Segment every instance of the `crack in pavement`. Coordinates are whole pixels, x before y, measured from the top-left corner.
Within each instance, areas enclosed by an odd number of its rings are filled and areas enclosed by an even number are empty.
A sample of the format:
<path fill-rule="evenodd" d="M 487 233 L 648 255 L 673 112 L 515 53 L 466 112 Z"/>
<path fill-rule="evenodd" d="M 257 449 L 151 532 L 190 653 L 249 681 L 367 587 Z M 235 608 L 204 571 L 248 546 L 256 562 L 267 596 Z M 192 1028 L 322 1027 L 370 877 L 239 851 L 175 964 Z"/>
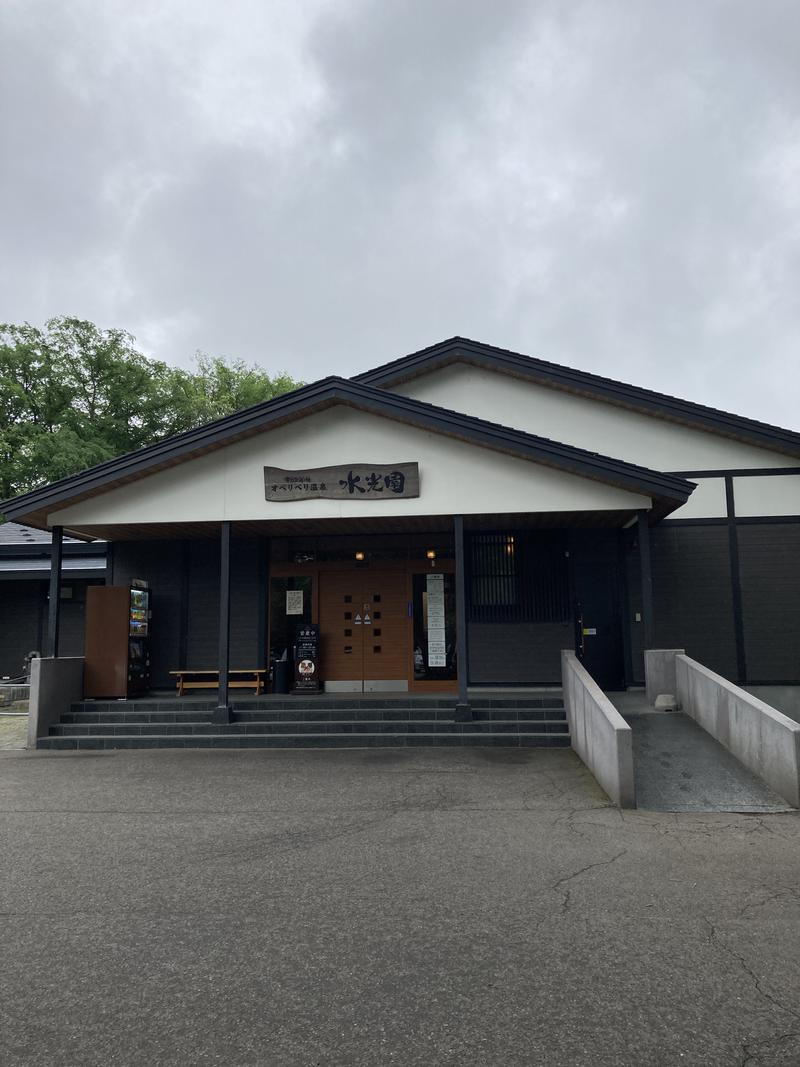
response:
<path fill-rule="evenodd" d="M 573 873 L 559 879 L 550 886 L 550 890 L 556 890 L 562 885 L 575 879 L 590 870 L 598 867 L 609 866 L 614 863 L 623 856 L 627 854 L 628 849 L 624 849 L 619 852 L 610 859 L 596 862 L 585 866 Z M 571 899 L 571 889 L 565 890 L 561 906 L 562 913 L 568 910 Z"/>
<path fill-rule="evenodd" d="M 742 1043 L 742 1058 L 737 1067 L 747 1067 L 751 1064 L 757 1064 L 761 1058 L 761 1050 L 768 1052 L 773 1049 L 778 1045 L 792 1038 L 800 1038 L 800 1031 L 791 1031 L 784 1034 L 777 1035 L 776 1037 L 759 1041 Z M 769 1067 L 768 1063 L 765 1067 Z"/>
<path fill-rule="evenodd" d="M 761 987 L 761 979 L 755 972 L 740 953 L 739 953 L 719 937 L 715 924 L 708 917 L 702 916 L 710 931 L 709 942 L 714 945 L 718 945 L 721 949 L 738 962 L 741 968 L 751 979 L 758 993 L 774 1007 L 784 1012 L 794 1018 L 800 1020 L 800 1012 L 786 1005 L 776 997 Z"/>

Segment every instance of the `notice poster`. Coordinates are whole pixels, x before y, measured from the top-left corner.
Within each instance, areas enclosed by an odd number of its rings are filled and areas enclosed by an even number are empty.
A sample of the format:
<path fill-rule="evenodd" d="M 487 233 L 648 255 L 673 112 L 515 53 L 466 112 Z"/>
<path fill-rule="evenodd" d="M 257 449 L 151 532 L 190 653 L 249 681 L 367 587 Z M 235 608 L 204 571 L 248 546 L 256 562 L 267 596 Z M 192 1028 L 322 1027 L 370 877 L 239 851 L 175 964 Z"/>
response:
<path fill-rule="evenodd" d="M 294 691 L 317 691 L 320 685 L 318 668 L 319 662 L 319 627 L 315 624 L 309 624 L 297 628 L 294 654 Z"/>
<path fill-rule="evenodd" d="M 303 590 L 286 590 L 286 615 L 303 615 Z"/>
<path fill-rule="evenodd" d="M 446 667 L 445 603 L 444 594 L 444 574 L 427 574 L 426 579 L 427 605 L 427 639 L 428 651 L 427 662 L 429 667 Z"/>

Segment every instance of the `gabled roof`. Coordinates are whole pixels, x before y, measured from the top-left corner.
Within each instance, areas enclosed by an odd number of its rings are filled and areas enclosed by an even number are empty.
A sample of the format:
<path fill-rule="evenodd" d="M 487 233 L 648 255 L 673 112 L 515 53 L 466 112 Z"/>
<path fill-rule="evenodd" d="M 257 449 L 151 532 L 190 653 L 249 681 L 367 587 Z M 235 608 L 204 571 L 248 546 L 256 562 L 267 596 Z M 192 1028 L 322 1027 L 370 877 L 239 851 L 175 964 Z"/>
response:
<path fill-rule="evenodd" d="M 7 501 L 0 502 L 0 510 L 6 517 L 44 528 L 48 512 L 89 497 L 307 415 L 340 404 L 536 462 L 652 497 L 656 514 L 665 514 L 686 502 L 695 485 L 678 476 L 666 474 L 550 440 L 339 377 L 330 377 L 312 384 L 86 470 Z"/>
<path fill-rule="evenodd" d="M 11 522 L 4 522 L 0 521 L 0 555 L 6 554 L 21 555 L 27 553 L 40 553 L 49 554 L 53 537 L 50 532 L 37 529 Z M 64 551 L 76 550 L 83 551 L 86 547 L 86 542 L 82 539 L 76 539 L 64 535 L 62 543 Z M 101 542 L 94 542 L 95 549 L 104 544 Z"/>
<path fill-rule="evenodd" d="M 11 522 L 0 523 L 0 552 L 7 546 L 27 546 L 31 547 L 43 546 L 48 550 L 52 539 L 50 533 L 33 529 Z"/>
<path fill-rule="evenodd" d="M 790 455 L 800 457 L 800 433 L 792 431 L 657 392 L 461 337 L 457 336 L 354 376 L 352 380 L 361 384 L 389 388 L 454 363 L 466 363 L 526 379 L 537 384 L 604 401 L 616 405 Z"/>

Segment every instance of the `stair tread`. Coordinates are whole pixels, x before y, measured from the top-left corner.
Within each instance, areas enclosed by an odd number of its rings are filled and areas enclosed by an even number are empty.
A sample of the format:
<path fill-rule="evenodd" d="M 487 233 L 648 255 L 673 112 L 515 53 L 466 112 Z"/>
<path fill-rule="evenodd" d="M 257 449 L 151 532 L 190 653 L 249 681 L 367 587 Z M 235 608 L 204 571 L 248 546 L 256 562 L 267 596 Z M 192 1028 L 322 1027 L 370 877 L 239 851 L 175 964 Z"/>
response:
<path fill-rule="evenodd" d="M 82 734 L 74 737 L 67 735 L 52 735 L 41 740 L 77 739 L 82 740 L 98 739 L 107 740 L 123 740 L 127 739 L 144 740 L 150 740 L 157 739 L 160 735 L 124 734 Z M 194 734 L 177 734 L 163 735 L 177 739 L 194 739 L 198 737 L 235 739 L 239 736 L 245 737 L 250 735 L 244 734 L 223 734 L 198 735 Z M 278 738 L 297 737 L 307 738 L 314 737 L 331 737 L 330 733 L 326 732 L 299 734 L 292 732 L 285 733 L 273 733 L 265 736 Z M 460 736 L 492 737 L 492 731 L 461 731 Z M 540 735 L 544 737 L 562 736 L 558 733 L 539 731 L 525 731 L 525 736 L 535 736 Z M 386 736 L 384 734 L 365 731 L 361 733 L 346 735 L 352 737 Z M 429 736 L 440 737 L 443 733 L 418 731 L 413 736 Z M 505 733 L 499 736 L 513 736 Z"/>
<path fill-rule="evenodd" d="M 179 722 L 162 721 L 137 723 L 135 722 L 119 723 L 112 721 L 102 721 L 87 723 L 58 723 L 63 726 L 111 726 L 115 728 L 121 725 L 130 725 L 155 727 L 160 726 L 203 726 L 215 725 L 207 720 L 183 720 Z M 497 725 L 565 724 L 566 719 L 543 719 L 529 720 L 507 719 L 475 719 L 471 721 Z M 289 720 L 270 719 L 268 720 L 248 720 L 241 722 L 231 722 L 230 726 L 285 725 L 291 727 L 314 725 L 315 720 L 299 723 Z M 453 719 L 434 720 L 424 719 L 376 720 L 379 724 L 400 727 L 411 724 L 421 725 L 437 722 L 441 724 L 470 721 Z M 317 720 L 332 726 L 357 724 L 364 725 L 365 719 L 338 719 L 333 721 Z"/>

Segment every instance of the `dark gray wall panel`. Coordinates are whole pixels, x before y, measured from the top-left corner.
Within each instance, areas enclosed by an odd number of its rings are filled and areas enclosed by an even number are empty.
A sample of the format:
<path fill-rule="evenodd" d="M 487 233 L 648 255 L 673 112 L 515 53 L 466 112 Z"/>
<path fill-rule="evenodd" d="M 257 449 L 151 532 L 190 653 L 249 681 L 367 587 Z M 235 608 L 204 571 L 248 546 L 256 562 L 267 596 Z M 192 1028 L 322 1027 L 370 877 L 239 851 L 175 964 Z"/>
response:
<path fill-rule="evenodd" d="M 21 674 L 24 656 L 32 650 L 43 651 L 44 629 L 46 624 L 48 584 L 44 581 L 2 581 L 0 585 L 0 676 L 16 677 Z"/>
<path fill-rule="evenodd" d="M 17 676 L 21 673 L 24 656 L 32 650 L 43 651 L 46 631 L 49 582 L 40 580 L 0 581 L 0 676 Z M 88 584 L 103 584 L 99 582 L 76 581 L 67 579 L 62 584 L 62 589 L 70 589 L 71 596 L 60 600 L 60 620 L 59 656 L 83 656 L 86 588 Z"/>
<path fill-rule="evenodd" d="M 189 542 L 187 667 L 216 669 L 218 665 L 219 617 L 219 543 L 212 541 Z M 259 598 L 264 594 L 260 584 L 264 573 L 259 556 L 263 544 L 257 539 L 233 538 L 231 544 L 231 622 L 230 665 L 232 669 L 265 666 L 265 653 L 259 649 Z"/>
<path fill-rule="evenodd" d="M 259 648 L 259 620 L 260 598 L 266 594 L 263 588 L 264 568 L 259 556 L 263 549 L 262 541 L 254 539 L 233 539 L 231 553 L 231 634 L 230 655 L 232 668 L 250 668 L 267 666 L 266 650 Z"/>
<path fill-rule="evenodd" d="M 617 690 L 624 686 L 625 677 L 622 626 L 621 581 L 618 536 L 615 530 L 570 530 L 569 537 L 575 601 L 580 605 L 584 628 L 597 631 L 584 637 L 583 665 L 602 688 Z"/>
<path fill-rule="evenodd" d="M 113 585 L 122 586 L 136 578 L 148 581 L 150 585 L 152 610 L 150 652 L 151 650 L 151 684 L 156 688 L 165 688 L 175 684 L 168 671 L 179 668 L 179 638 L 181 591 L 181 562 L 180 543 L 175 541 L 115 542 L 113 552 Z"/>
<path fill-rule="evenodd" d="M 189 541 L 189 548 L 187 660 L 186 666 L 198 669 L 218 669 L 219 619 L 219 584 L 220 570 L 218 541 Z"/>
<path fill-rule="evenodd" d="M 642 601 L 641 560 L 637 543 L 625 552 L 624 562 L 628 604 L 629 636 L 630 642 L 632 675 L 631 684 L 643 685 L 645 680 L 643 651 L 644 641 L 644 627 L 641 620 L 643 608 Z M 638 612 L 641 621 L 635 621 Z"/>
<path fill-rule="evenodd" d="M 757 682 L 800 681 L 800 524 L 771 523 L 762 525 L 746 524 L 738 526 L 738 535 L 745 645 L 748 679 Z"/>
<path fill-rule="evenodd" d="M 654 527 L 651 531 L 651 541 L 656 647 L 683 647 L 690 656 L 729 679 L 736 680 L 737 670 L 728 533 L 726 525 L 694 526 Z"/>
<path fill-rule="evenodd" d="M 121 542 L 114 545 L 114 585 L 123 585 L 134 577 L 150 581 L 153 604 L 151 647 L 151 671 L 154 688 L 174 685 L 168 671 L 184 666 L 216 670 L 218 658 L 219 596 L 219 544 L 214 540 L 189 540 L 185 553 L 188 569 L 186 588 L 186 663 L 180 663 L 180 637 L 184 550 L 183 543 L 177 541 Z M 259 542 L 253 539 L 233 540 L 231 554 L 231 664 L 232 668 L 262 666 L 264 657 L 258 650 L 259 586 Z"/>
<path fill-rule="evenodd" d="M 62 582 L 62 589 L 67 588 L 71 589 L 71 596 L 67 599 L 62 598 L 60 608 L 59 655 L 65 657 L 84 656 L 86 589 L 88 585 L 104 584 L 102 581 L 70 581 L 68 578 Z M 47 622 L 45 617 L 44 627 L 46 630 Z"/>
<path fill-rule="evenodd" d="M 572 624 L 530 623 L 472 623 L 469 627 L 469 670 L 471 683 L 561 684 L 560 649 L 574 647 Z"/>

